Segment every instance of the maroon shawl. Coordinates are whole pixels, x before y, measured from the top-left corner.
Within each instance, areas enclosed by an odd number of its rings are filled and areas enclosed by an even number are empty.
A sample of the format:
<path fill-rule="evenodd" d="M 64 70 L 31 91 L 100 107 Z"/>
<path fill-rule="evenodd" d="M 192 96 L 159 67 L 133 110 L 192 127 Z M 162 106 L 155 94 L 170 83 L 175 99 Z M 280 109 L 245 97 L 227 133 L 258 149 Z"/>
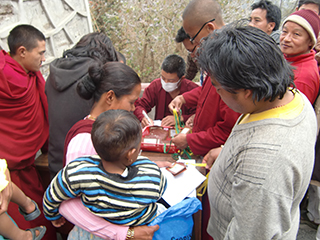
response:
<path fill-rule="evenodd" d="M 35 154 L 44 144 L 48 138 L 48 119 L 47 115 L 48 109 L 47 100 L 44 89 L 45 87 L 45 81 L 40 72 L 32 72 L 26 73 L 22 66 L 12 58 L 9 54 L 2 50 L 0 53 L 0 138 L 0 158 L 5 158 L 8 163 L 9 169 L 22 169 L 33 164 Z"/>

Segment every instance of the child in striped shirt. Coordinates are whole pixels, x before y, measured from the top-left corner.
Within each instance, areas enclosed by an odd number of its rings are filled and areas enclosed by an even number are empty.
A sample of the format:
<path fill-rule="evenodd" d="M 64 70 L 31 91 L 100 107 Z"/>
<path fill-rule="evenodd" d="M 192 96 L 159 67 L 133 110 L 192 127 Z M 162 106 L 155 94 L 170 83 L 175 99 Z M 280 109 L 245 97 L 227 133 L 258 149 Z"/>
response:
<path fill-rule="evenodd" d="M 134 226 L 142 225 L 150 223 L 157 216 L 157 202 L 162 196 L 166 187 L 166 180 L 157 165 L 144 157 L 138 157 L 141 143 L 141 137 L 142 133 L 139 121 L 132 113 L 124 110 L 110 110 L 101 114 L 94 123 L 91 134 L 93 145 L 98 155 L 81 157 L 73 161 L 60 171 L 52 181 L 44 196 L 44 211 L 46 218 L 52 221 L 53 225 L 58 225 L 64 222 L 64 218 L 60 215 L 58 209 L 61 202 L 70 198 L 80 197 L 83 203 L 89 211 L 115 224 Z"/>

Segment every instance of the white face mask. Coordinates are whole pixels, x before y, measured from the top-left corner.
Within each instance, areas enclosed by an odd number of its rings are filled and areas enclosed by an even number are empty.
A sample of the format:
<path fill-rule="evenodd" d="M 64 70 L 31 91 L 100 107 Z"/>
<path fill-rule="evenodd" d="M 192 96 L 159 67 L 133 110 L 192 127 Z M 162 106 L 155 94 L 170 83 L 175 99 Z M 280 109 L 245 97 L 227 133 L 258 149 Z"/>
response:
<path fill-rule="evenodd" d="M 177 89 L 178 87 L 179 82 L 180 84 L 181 79 L 178 79 L 180 80 L 174 83 L 166 83 L 161 77 L 161 81 L 162 87 L 166 92 L 171 92 Z"/>

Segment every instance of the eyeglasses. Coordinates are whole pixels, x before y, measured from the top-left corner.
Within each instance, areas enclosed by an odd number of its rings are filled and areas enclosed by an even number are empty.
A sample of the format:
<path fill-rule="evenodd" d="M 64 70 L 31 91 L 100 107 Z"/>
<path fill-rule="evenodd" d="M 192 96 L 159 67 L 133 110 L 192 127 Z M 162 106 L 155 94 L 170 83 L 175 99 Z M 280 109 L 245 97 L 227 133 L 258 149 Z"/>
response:
<path fill-rule="evenodd" d="M 216 21 L 214 20 L 216 19 L 211 19 L 213 20 L 210 20 L 204 23 L 203 25 L 193 38 L 190 38 L 190 42 L 193 43 L 193 42 L 197 36 L 198 36 L 201 31 L 205 26 L 207 24 L 210 22 Z"/>
<path fill-rule="evenodd" d="M 200 44 L 195 46 L 198 47 L 196 54 L 195 52 L 195 57 L 192 58 L 194 59 L 192 60 L 197 61 L 197 59 L 199 56 L 198 50 L 199 51 L 200 51 L 202 47 L 202 45 L 208 38 L 208 36 L 201 38 L 199 42 L 199 43 Z M 194 49 L 193 50 L 194 52 Z"/>
<path fill-rule="evenodd" d="M 194 52 L 197 46 L 197 44 L 191 51 L 187 50 L 188 53 L 191 54 Z"/>

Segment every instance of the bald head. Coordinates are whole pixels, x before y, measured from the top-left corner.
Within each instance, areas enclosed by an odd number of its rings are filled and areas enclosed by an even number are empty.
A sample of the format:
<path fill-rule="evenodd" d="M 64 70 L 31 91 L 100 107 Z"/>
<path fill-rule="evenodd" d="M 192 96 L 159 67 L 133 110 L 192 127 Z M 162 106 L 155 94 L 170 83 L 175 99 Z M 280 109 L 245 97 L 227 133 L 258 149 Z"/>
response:
<path fill-rule="evenodd" d="M 224 23 L 222 17 L 222 12 L 219 3 L 214 0 L 191 0 L 185 9 L 182 16 L 184 23 L 185 21 L 189 23 L 190 23 L 190 27 L 200 27 L 206 22 L 214 18 L 216 20 L 214 21 L 218 28 L 224 27 Z"/>

